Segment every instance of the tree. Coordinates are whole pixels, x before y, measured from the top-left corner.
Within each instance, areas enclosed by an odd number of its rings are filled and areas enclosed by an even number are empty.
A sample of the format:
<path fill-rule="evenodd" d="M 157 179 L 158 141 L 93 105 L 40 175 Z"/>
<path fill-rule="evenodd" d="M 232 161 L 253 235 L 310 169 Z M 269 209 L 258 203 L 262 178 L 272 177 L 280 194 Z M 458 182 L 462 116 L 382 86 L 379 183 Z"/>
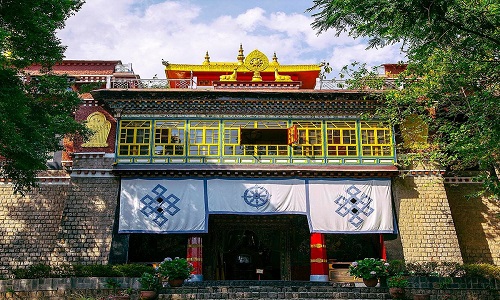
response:
<path fill-rule="evenodd" d="M 411 116 L 417 115 L 426 122 L 431 133 L 429 146 L 419 151 L 424 157 L 436 159 L 452 172 L 459 172 L 472 169 L 479 170 L 487 190 L 499 197 L 500 187 L 498 178 L 500 151 L 500 7 L 499 1 L 481 0 L 411 0 L 405 1 L 377 0 L 315 0 L 310 10 L 315 18 L 312 26 L 320 33 L 331 28 L 339 34 L 345 32 L 354 37 L 369 37 L 369 47 L 382 47 L 390 44 L 401 43 L 402 50 L 407 54 L 408 68 L 399 78 L 398 85 L 405 88 L 386 92 L 382 100 L 387 103 L 376 113 L 396 125 L 400 125 Z"/>
<path fill-rule="evenodd" d="M 50 74 L 50 67 L 56 62 L 62 60 L 65 48 L 55 34 L 57 30 L 63 28 L 65 20 L 79 9 L 84 2 L 79 0 L 32 0 L 28 1 L 8 0 L 0 0 L 0 156 L 2 160 L 1 176 L 12 181 L 16 192 L 24 193 L 37 185 L 36 175 L 38 171 L 47 169 L 46 163 L 51 153 L 61 149 L 60 142 L 63 135 L 70 134 L 87 134 L 85 126 L 76 122 L 72 115 L 80 103 L 78 95 L 70 89 L 67 78 Z M 31 78 L 25 75 L 22 69 L 36 62 L 44 66 L 42 75 Z"/>

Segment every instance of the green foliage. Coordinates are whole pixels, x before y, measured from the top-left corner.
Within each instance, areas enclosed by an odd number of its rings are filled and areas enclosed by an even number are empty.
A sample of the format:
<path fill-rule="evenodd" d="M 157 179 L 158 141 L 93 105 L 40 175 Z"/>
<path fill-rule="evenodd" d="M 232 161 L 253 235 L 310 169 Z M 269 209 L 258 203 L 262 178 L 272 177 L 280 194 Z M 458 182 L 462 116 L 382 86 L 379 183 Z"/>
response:
<path fill-rule="evenodd" d="M 408 68 L 397 80 L 395 87 L 405 87 L 384 93 L 383 103 L 375 115 L 399 127 L 410 115 L 419 115 L 429 127 L 430 138 L 428 147 L 419 149 L 412 158 L 439 163 L 453 174 L 472 169 L 480 171 L 479 179 L 485 182 L 485 190 L 499 197 L 500 193 L 499 171 L 500 142 L 500 6 L 497 1 L 483 0 L 444 0 L 430 1 L 410 0 L 406 1 L 346 0 L 314 0 L 310 10 L 315 18 L 313 26 L 320 32 L 333 28 L 338 34 L 345 32 L 354 37 L 369 37 L 371 47 L 381 47 L 389 44 L 400 43 L 408 59 Z M 373 74 L 362 67 L 349 77 L 356 83 L 352 87 L 363 87 Z M 404 149 L 399 145 L 400 150 L 411 151 L 416 149 Z"/>
<path fill-rule="evenodd" d="M 173 261 L 172 259 L 168 257 L 163 261 L 161 262 L 157 270 L 160 275 L 165 278 L 174 279 L 187 279 L 191 277 L 191 274 L 194 269 L 191 263 L 187 262 L 187 260 L 183 258 L 176 257 Z"/>
<path fill-rule="evenodd" d="M 5 158 L 0 175 L 12 180 L 16 192 L 24 193 L 37 185 L 36 177 L 38 170 L 46 170 L 46 163 L 51 153 L 61 149 L 60 140 L 66 134 L 88 134 L 85 126 L 76 122 L 72 114 L 81 102 L 75 92 L 69 90 L 69 83 L 65 77 L 49 75 L 50 66 L 63 58 L 64 48 L 55 35 L 55 31 L 62 28 L 66 19 L 83 5 L 83 1 L 73 0 L 49 0 L 15 1 L 0 1 L 0 141 L 0 156 Z M 28 79 L 21 69 L 33 63 L 39 63 L 45 67 L 43 75 Z"/>
<path fill-rule="evenodd" d="M 51 267 L 47 265 L 43 264 L 36 264 L 30 266 L 26 268 L 20 268 L 11 270 L 13 274 L 16 279 L 26 279 L 43 278 L 47 278 L 51 277 Z"/>
<path fill-rule="evenodd" d="M 500 280 L 500 266 L 499 266 L 481 263 L 483 264 L 466 264 L 462 265 L 459 269 L 465 273 L 465 276 L 470 277 L 479 277 L 483 278 Z"/>
<path fill-rule="evenodd" d="M 118 276 L 131 277 L 141 277 L 144 273 L 153 274 L 155 273 L 155 269 L 151 266 L 149 266 L 142 264 L 121 264 L 119 265 L 113 265 L 112 267 L 113 271 L 120 275 Z"/>
<path fill-rule="evenodd" d="M 16 279 L 41 278 L 55 278 L 78 277 L 139 277 L 144 273 L 154 274 L 155 272 L 154 267 L 138 264 L 103 265 L 98 264 L 96 265 L 83 265 L 79 264 L 71 265 L 51 266 L 44 264 L 36 264 L 23 268 L 12 269 L 12 272 Z"/>
<path fill-rule="evenodd" d="M 401 274 L 393 276 L 392 276 L 387 279 L 387 285 L 389 288 L 393 287 L 402 288 L 406 288 L 409 284 L 407 277 Z"/>
<path fill-rule="evenodd" d="M 161 286 L 161 284 L 157 274 L 147 273 L 143 273 L 141 277 L 138 280 L 138 281 L 140 285 L 140 289 L 144 291 L 154 291 L 158 290 Z"/>
<path fill-rule="evenodd" d="M 6 55 L 0 55 L 0 65 L 10 65 L 16 68 L 23 68 L 33 63 L 42 63 L 48 66 L 62 59 L 64 53 L 65 47 L 60 44 L 60 40 L 56 36 L 56 31 L 62 29 L 67 18 L 79 10 L 85 1 L 77 0 L 39 0 L 23 1 L 5 0 L 0 3 L 0 53 Z"/>
<path fill-rule="evenodd" d="M 384 86 L 385 80 L 379 75 L 376 67 L 369 69 L 365 63 L 355 62 L 343 67 L 339 75 L 341 79 L 345 79 L 345 88 L 359 90 L 364 90 L 368 88 L 373 89 L 380 89 Z"/>
<path fill-rule="evenodd" d="M 401 274 L 407 274 L 406 266 L 404 260 L 392 260 L 388 261 L 389 265 L 388 268 L 388 272 L 390 276 Z"/>
<path fill-rule="evenodd" d="M 389 275 L 388 271 L 389 263 L 385 262 L 384 260 L 372 258 L 364 258 L 366 259 L 354 261 L 349 267 L 349 274 L 358 278 L 368 279 L 381 277 Z"/>

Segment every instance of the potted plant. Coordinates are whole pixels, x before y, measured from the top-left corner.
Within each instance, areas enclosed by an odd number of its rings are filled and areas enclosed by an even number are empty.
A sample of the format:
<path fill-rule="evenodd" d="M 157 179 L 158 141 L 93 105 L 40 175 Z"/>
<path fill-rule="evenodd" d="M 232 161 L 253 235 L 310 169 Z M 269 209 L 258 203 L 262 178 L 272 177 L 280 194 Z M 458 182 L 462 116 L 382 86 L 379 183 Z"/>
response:
<path fill-rule="evenodd" d="M 146 300 L 151 299 L 155 299 L 157 295 L 157 290 L 158 290 L 160 286 L 160 282 L 158 276 L 155 274 L 144 272 L 138 280 L 140 287 L 140 299 Z"/>
<path fill-rule="evenodd" d="M 401 274 L 400 274 L 393 276 L 388 278 L 388 279 L 387 283 L 389 288 L 389 292 L 393 299 L 404 299 L 405 295 L 405 289 L 409 284 L 409 283 L 406 277 Z"/>
<path fill-rule="evenodd" d="M 108 297 L 109 300 L 130 300 L 130 290 L 120 290 L 121 286 L 120 282 L 113 278 L 109 278 L 104 285 L 108 288 L 112 289 L 112 293 L 113 294 Z"/>
<path fill-rule="evenodd" d="M 161 277 L 167 280 L 170 286 L 173 287 L 182 285 L 185 280 L 191 277 L 191 274 L 194 269 L 191 263 L 187 262 L 187 259 L 177 257 L 174 259 L 168 257 L 160 263 L 157 270 Z"/>
<path fill-rule="evenodd" d="M 362 278 L 364 283 L 368 287 L 373 287 L 377 285 L 379 277 L 387 276 L 389 264 L 383 260 L 379 259 L 371 258 L 364 258 L 366 259 L 354 261 L 349 267 L 349 274 L 358 278 Z"/>

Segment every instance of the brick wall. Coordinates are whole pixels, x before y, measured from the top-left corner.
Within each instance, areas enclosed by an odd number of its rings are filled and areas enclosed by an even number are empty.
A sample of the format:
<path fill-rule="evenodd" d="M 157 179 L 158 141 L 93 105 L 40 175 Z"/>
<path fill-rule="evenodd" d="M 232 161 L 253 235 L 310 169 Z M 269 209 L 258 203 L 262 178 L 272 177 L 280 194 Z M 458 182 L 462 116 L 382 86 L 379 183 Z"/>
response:
<path fill-rule="evenodd" d="M 394 200 L 399 209 L 398 223 L 399 227 L 401 241 L 403 248 L 404 259 L 408 262 L 445 261 L 462 263 L 462 258 L 451 212 L 442 178 L 438 176 L 407 176 L 403 178 L 398 178 L 394 180 Z"/>
<path fill-rule="evenodd" d="M 10 268 L 15 268 L 36 263 L 48 263 L 58 239 L 57 235 L 70 186 L 68 185 L 41 185 L 39 188 L 23 197 L 13 194 L 13 186 L 10 184 L 0 184 L 0 234 L 2 237 L 0 240 L 0 276 L 8 276 Z"/>
<path fill-rule="evenodd" d="M 481 197 L 473 197 L 472 194 L 479 191 L 481 184 L 447 184 L 446 189 L 459 241 L 464 263 L 476 263 L 480 262 L 500 265 L 500 201 L 491 199 L 486 195 Z"/>
<path fill-rule="evenodd" d="M 327 283 L 268 281 L 251 282 L 239 281 L 209 281 L 187 283 L 181 288 L 166 288 L 162 290 L 158 298 L 163 300 L 200 299 L 340 299 L 392 299 L 388 292 L 388 288 L 375 287 L 371 288 L 357 286 L 353 283 Z M 48 299 L 52 300 L 75 299 L 83 299 L 83 297 L 96 297 L 108 295 L 112 292 L 106 288 L 106 281 L 110 278 L 50 278 L 46 279 L 22 280 L 0 280 L 0 300 L 7 299 Z M 416 294 L 428 294 L 430 300 L 456 299 L 471 300 L 497 300 L 500 282 L 493 280 L 486 280 L 454 278 L 449 287 L 429 282 L 429 278 L 411 278 L 413 288 L 406 288 L 407 299 Z M 131 295 L 132 300 L 139 299 L 137 278 L 113 278 L 120 283 L 122 288 L 130 287 L 136 290 Z"/>
<path fill-rule="evenodd" d="M 111 246 L 113 224 L 117 201 L 119 186 L 118 180 L 114 178 L 72 178 L 72 190 L 67 199 L 63 214 L 63 218 L 61 222 L 61 228 L 58 234 L 58 243 L 51 256 L 52 263 L 92 263 L 103 264 L 107 263 Z"/>
<path fill-rule="evenodd" d="M 59 178 L 56 185 L 51 179 L 40 183 L 40 187 L 23 197 L 13 194 L 13 185 L 4 183 L 0 184 L 0 233 L 2 237 L 0 241 L 0 277 L 11 277 L 11 269 L 39 263 L 58 265 L 72 263 L 95 264 L 107 264 L 109 259 L 112 240 L 112 234 L 118 200 L 119 186 L 119 180 L 112 175 L 109 169 L 113 160 L 102 153 L 93 153 L 82 157 L 76 156 L 75 163 L 78 169 L 73 169 L 71 177 Z"/>

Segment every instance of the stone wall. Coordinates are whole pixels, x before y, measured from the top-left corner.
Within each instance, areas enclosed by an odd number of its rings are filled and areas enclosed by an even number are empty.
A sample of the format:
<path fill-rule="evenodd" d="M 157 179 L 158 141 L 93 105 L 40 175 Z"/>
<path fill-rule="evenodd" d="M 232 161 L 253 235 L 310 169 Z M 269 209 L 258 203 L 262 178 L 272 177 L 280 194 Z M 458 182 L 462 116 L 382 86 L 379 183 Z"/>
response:
<path fill-rule="evenodd" d="M 444 181 L 442 177 L 438 176 L 407 176 L 398 178 L 393 181 L 394 199 L 399 211 L 398 220 L 400 235 L 405 262 L 413 262 L 445 261 L 462 263 L 462 258 L 453 220 L 444 185 Z"/>
<path fill-rule="evenodd" d="M 193 299 L 334 299 L 354 299 L 358 300 L 371 299 L 392 299 L 387 288 L 377 287 L 372 288 L 362 287 L 353 283 L 318 283 L 298 281 L 221 281 L 208 281 L 186 283 L 183 287 L 175 288 L 164 288 L 157 299 L 170 300 Z M 45 299 L 49 300 L 83 299 L 83 297 L 100 297 L 111 294 L 111 290 L 106 287 L 106 281 L 111 278 L 97 278 L 50 278 L 44 279 L 8 280 L 0 281 L 0 300 L 7 299 Z M 429 284 L 429 278 L 411 278 L 412 287 L 406 289 L 407 300 L 416 294 L 427 294 L 429 300 L 457 299 L 470 300 L 498 300 L 500 282 L 493 280 L 454 278 L 449 286 Z M 112 278 L 118 281 L 123 289 L 130 288 L 135 289 L 130 296 L 132 300 L 139 299 L 137 278 Z"/>
<path fill-rule="evenodd" d="M 71 188 L 70 184 L 51 185 L 42 185 L 34 191 L 22 196 L 13 194 L 13 185 L 9 184 L 0 184 L 0 234 L 2 237 L 0 240 L 0 277 L 8 276 L 10 269 L 38 263 L 50 263 L 50 259 L 58 240 L 58 233 L 63 215 L 63 211 L 66 204 L 66 199 Z"/>
<path fill-rule="evenodd" d="M 51 256 L 53 262 L 60 263 L 81 263 L 104 264 L 108 262 L 112 239 L 112 232 L 119 188 L 119 183 L 117 179 L 113 178 L 72 178 L 72 190 L 67 199 L 63 214 L 60 230 L 58 234 L 58 242 Z"/>
<path fill-rule="evenodd" d="M 75 167 L 71 173 L 71 177 L 66 172 L 62 177 L 59 171 L 56 177 L 50 177 L 50 172 L 40 178 L 40 187 L 23 196 L 13 194 L 13 185 L 6 183 L 0 183 L 0 233 L 3 237 L 0 241 L 0 277 L 10 277 L 12 269 L 40 263 L 56 265 L 76 263 L 87 264 L 106 264 L 109 260 L 115 216 L 118 201 L 119 185 L 119 180 L 111 174 L 110 169 L 113 159 L 103 153 L 93 153 L 75 157 Z"/>
<path fill-rule="evenodd" d="M 500 201 L 489 198 L 487 195 L 481 197 L 472 195 L 481 189 L 481 184 L 468 183 L 463 184 L 447 184 L 446 189 L 459 241 L 464 263 L 488 263 L 500 265 Z"/>

